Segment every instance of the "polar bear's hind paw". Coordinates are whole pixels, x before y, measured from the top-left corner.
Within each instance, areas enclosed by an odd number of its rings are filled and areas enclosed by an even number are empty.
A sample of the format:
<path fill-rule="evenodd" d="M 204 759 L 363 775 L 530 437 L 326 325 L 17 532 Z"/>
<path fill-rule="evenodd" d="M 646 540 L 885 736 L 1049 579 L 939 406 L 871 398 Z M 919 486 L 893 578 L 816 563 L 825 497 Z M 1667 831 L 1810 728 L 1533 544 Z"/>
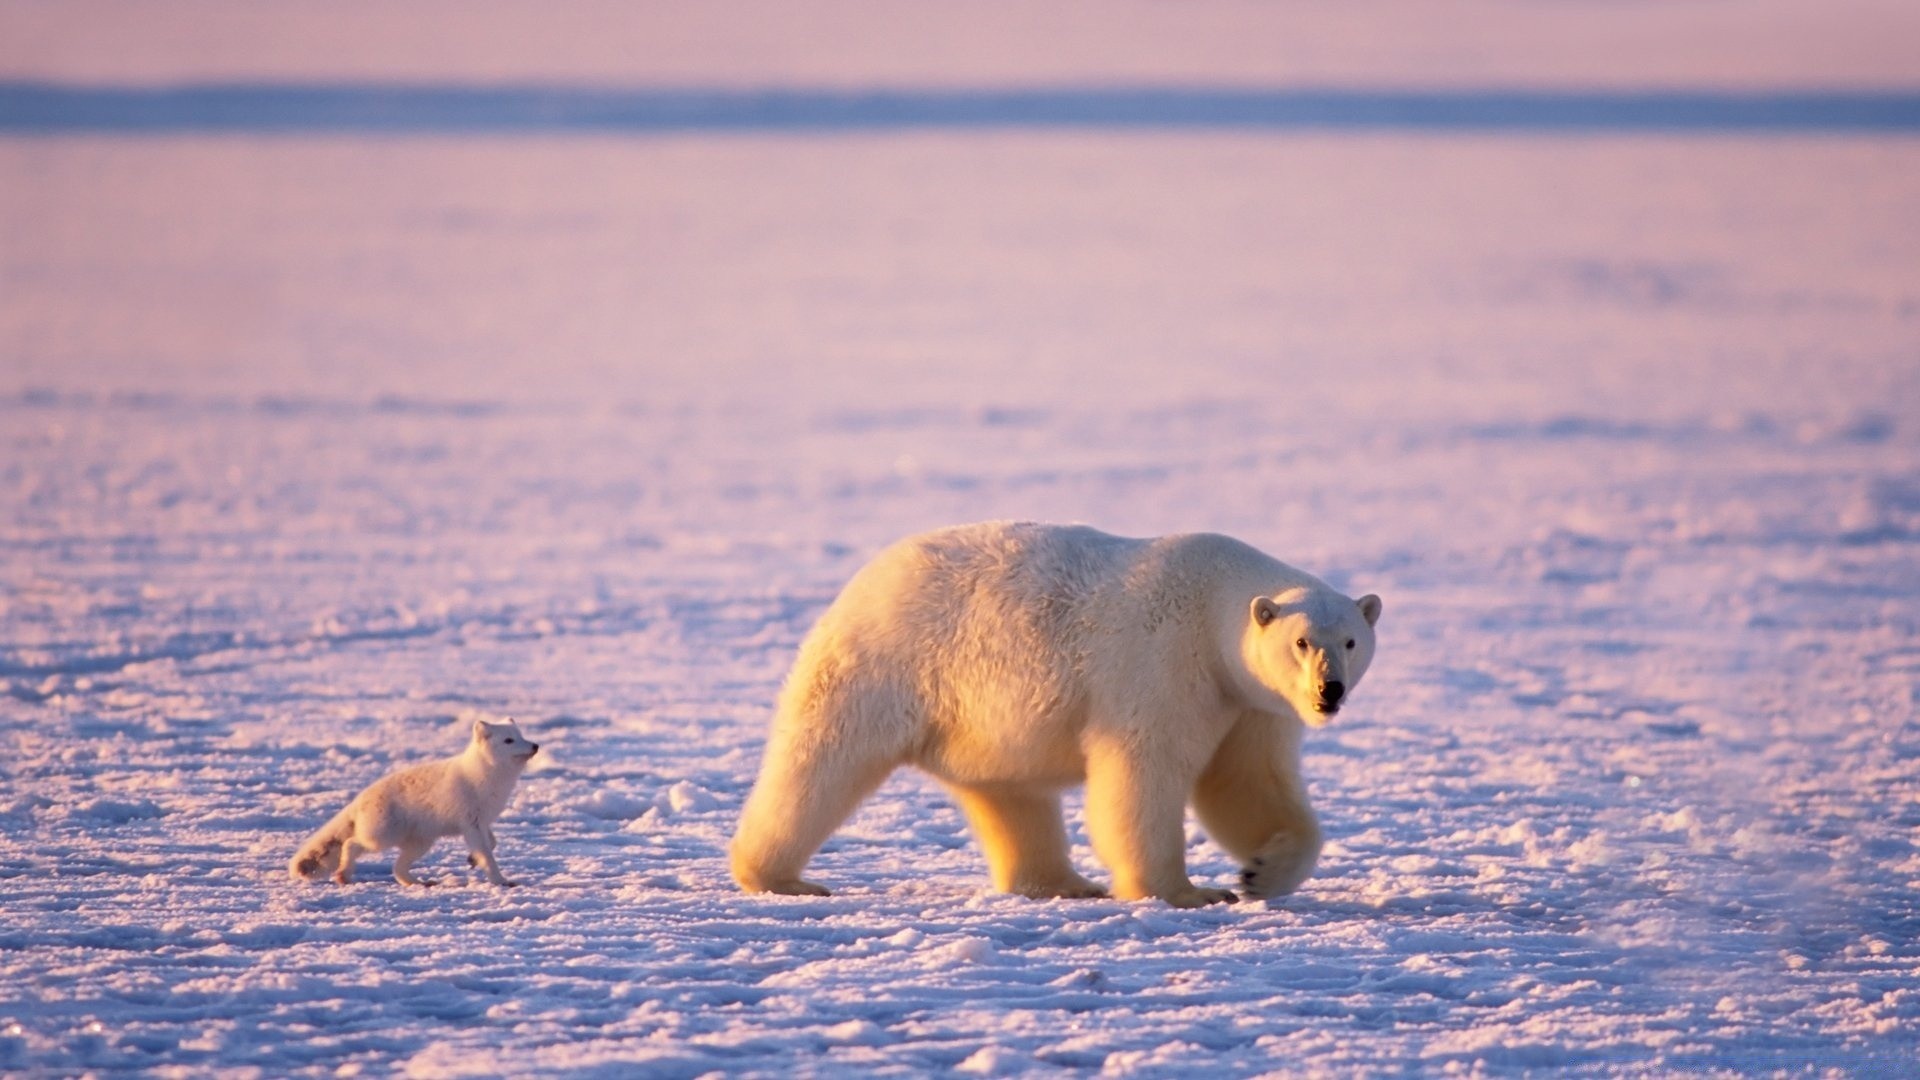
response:
<path fill-rule="evenodd" d="M 1031 899 L 1110 899 L 1110 891 L 1096 883 L 1076 875 L 1071 879 L 1063 881 L 1038 883 L 1015 887 L 1011 891 Z"/>
<path fill-rule="evenodd" d="M 785 881 L 766 883 L 760 891 L 778 895 L 801 896 L 831 896 L 830 890 L 817 884 L 799 879 L 793 879 Z"/>

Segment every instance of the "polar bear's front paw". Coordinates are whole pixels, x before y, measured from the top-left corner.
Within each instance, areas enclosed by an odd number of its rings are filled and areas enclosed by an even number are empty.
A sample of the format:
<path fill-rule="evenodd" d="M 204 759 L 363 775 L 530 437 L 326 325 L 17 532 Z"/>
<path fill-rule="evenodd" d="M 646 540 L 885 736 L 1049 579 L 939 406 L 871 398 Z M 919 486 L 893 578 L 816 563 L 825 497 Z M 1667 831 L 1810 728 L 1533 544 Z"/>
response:
<path fill-rule="evenodd" d="M 1262 899 L 1287 895 L 1297 890 L 1310 874 L 1317 862 L 1320 847 L 1317 842 L 1304 844 L 1289 835 L 1272 840 L 1252 858 L 1241 873 L 1241 884 L 1249 897 Z"/>
<path fill-rule="evenodd" d="M 1167 895 L 1162 898 L 1171 906 L 1178 908 L 1195 908 L 1218 903 L 1237 903 L 1239 898 L 1234 892 L 1222 889 L 1201 888 L 1196 886 L 1190 886 L 1185 889 Z"/>

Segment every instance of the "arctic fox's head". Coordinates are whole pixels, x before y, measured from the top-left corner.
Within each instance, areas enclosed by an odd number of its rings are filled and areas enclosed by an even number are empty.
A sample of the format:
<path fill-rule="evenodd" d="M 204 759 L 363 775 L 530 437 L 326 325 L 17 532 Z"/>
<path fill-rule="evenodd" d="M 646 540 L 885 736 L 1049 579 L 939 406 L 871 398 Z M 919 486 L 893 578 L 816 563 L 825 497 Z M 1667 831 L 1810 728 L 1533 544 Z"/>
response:
<path fill-rule="evenodd" d="M 1251 600 L 1244 649 L 1250 671 L 1258 682 L 1288 703 L 1309 726 L 1321 727 L 1330 721 L 1357 685 L 1371 662 L 1375 646 L 1374 626 L 1383 608 L 1379 596 L 1368 594 L 1356 600 L 1322 589 L 1296 588 Z"/>
<path fill-rule="evenodd" d="M 492 762 L 523 765 L 538 752 L 539 746 L 526 739 L 515 722 L 510 719 L 503 723 L 493 723 L 483 720 L 475 720 L 472 731 L 472 747 L 484 758 Z"/>

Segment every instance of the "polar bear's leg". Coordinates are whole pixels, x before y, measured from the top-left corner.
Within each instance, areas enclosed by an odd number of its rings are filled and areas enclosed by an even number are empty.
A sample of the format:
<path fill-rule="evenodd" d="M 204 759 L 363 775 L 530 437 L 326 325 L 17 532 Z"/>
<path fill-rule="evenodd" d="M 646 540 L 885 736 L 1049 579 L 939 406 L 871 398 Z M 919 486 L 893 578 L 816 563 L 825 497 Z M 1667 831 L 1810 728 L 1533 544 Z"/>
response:
<path fill-rule="evenodd" d="M 1322 847 L 1322 837 L 1297 767 L 1297 748 L 1281 738 L 1271 718 L 1250 716 L 1233 727 L 1194 787 L 1193 804 L 1210 838 L 1245 864 L 1241 882 L 1251 897 L 1271 897 L 1292 893 L 1312 872 Z"/>
<path fill-rule="evenodd" d="M 762 771 L 746 804 L 732 845 L 731 862 L 734 880 L 746 891 L 794 895 L 830 895 L 824 887 L 801 879 L 800 874 L 818 848 L 898 765 L 895 758 L 873 756 L 855 739 L 823 737 L 819 735 L 795 737 L 788 728 L 771 738 Z"/>
<path fill-rule="evenodd" d="M 1137 740 L 1110 738 L 1089 741 L 1086 808 L 1089 835 L 1097 854 L 1113 873 L 1113 895 L 1123 899 L 1158 897 L 1177 907 L 1195 907 L 1238 899 L 1230 891 L 1195 887 L 1186 874 L 1184 822 L 1190 774 L 1184 775 L 1175 758 L 1169 758 Z"/>
<path fill-rule="evenodd" d="M 953 784 L 949 786 L 966 815 L 984 851 L 996 890 L 1037 898 L 1085 898 L 1106 896 L 1105 891 L 1073 870 L 1058 794 L 1052 790 L 1013 786 L 967 786 Z"/>

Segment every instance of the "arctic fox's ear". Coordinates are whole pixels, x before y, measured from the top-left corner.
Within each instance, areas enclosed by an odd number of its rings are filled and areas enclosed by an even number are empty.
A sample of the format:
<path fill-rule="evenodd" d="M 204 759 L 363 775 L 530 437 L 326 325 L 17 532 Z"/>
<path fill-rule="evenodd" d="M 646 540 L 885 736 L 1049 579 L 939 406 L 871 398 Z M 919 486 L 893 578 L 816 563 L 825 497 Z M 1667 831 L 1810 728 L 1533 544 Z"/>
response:
<path fill-rule="evenodd" d="M 1359 598 L 1356 602 L 1364 619 L 1371 626 L 1376 625 L 1382 610 L 1382 600 L 1378 595 L 1368 594 Z"/>
<path fill-rule="evenodd" d="M 1256 625 L 1263 628 L 1272 622 L 1280 611 L 1279 607 L 1271 598 L 1264 596 L 1258 596 L 1252 602 L 1250 608 L 1250 616 Z"/>

